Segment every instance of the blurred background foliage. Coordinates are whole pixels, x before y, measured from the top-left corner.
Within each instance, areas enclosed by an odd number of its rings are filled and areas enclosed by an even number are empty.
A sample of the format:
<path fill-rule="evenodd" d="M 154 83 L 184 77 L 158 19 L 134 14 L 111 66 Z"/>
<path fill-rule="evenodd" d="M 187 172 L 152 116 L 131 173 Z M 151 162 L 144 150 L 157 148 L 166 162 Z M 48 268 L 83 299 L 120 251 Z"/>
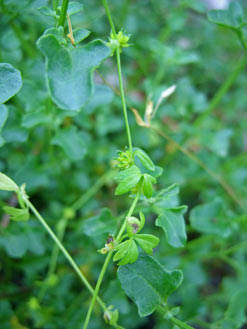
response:
<path fill-rule="evenodd" d="M 148 230 L 161 237 L 161 241 L 154 256 L 170 270 L 178 268 L 184 272 L 183 284 L 170 298 L 170 304 L 180 306 L 180 318 L 189 322 L 196 328 L 246 328 L 246 299 L 247 255 L 246 233 L 247 229 L 246 202 L 247 165 L 246 148 L 246 96 L 247 84 L 245 60 L 246 52 L 234 31 L 217 25 L 207 19 L 207 12 L 219 6 L 224 9 L 230 4 L 226 1 L 164 0 L 110 0 L 110 5 L 116 26 L 131 35 L 131 47 L 123 50 L 122 65 L 128 106 L 137 109 L 142 117 L 149 99 L 156 104 L 162 91 L 173 84 L 177 86 L 176 92 L 161 104 L 151 128 L 138 127 L 133 113 L 129 110 L 129 116 L 134 145 L 143 148 L 164 171 L 158 182 L 157 190 L 175 183 L 179 184 L 180 194 L 163 201 L 163 206 L 188 205 L 189 209 L 185 215 L 188 240 L 186 247 L 174 249 L 168 245 L 160 229 L 154 226 L 155 215 L 150 214 L 150 205 L 146 204 Z M 123 150 L 127 142 L 120 98 L 114 90 L 118 88 L 115 58 L 108 58 L 94 74 L 95 87 L 92 97 L 79 113 L 60 109 L 52 102 L 45 78 L 45 60 L 35 44 L 46 28 L 55 26 L 51 0 L 0 0 L 0 61 L 9 63 L 21 71 L 23 82 L 22 90 L 5 105 L 0 105 L 0 170 L 11 176 L 18 184 L 26 183 L 28 195 L 60 237 L 64 236 L 64 244 L 93 285 L 103 264 L 103 257 L 97 251 L 101 246 L 86 224 L 93 217 L 116 218 L 125 212 L 130 202 L 126 196 L 115 197 L 111 162 L 119 148 Z M 0 329 L 42 328 L 46 329 L 81 328 L 89 303 L 89 294 L 78 280 L 62 255 L 59 255 L 54 271 L 46 280 L 53 244 L 34 217 L 26 223 L 11 222 L 1 209 L 0 231 Z M 170 324 L 157 313 L 145 318 L 138 317 L 136 305 L 126 297 L 116 277 L 116 266 L 112 264 L 108 271 L 100 294 L 107 303 L 116 305 L 120 312 L 120 324 L 127 328 L 172 328 Z M 92 31 L 87 40 L 100 39 L 107 41 L 110 31 L 104 10 L 99 0 L 80 0 L 71 12 L 72 28 L 82 27 Z M 107 327 L 102 318 L 101 310 L 96 307 L 90 325 L 90 329 Z M 7 192 L 1 192 L 0 204 L 16 205 L 16 199 Z M 212 107 L 212 98 L 230 77 L 229 89 L 221 94 L 218 102 Z M 234 1 L 241 4 L 246 16 L 246 1 Z M 246 23 L 242 32 L 246 42 Z"/>

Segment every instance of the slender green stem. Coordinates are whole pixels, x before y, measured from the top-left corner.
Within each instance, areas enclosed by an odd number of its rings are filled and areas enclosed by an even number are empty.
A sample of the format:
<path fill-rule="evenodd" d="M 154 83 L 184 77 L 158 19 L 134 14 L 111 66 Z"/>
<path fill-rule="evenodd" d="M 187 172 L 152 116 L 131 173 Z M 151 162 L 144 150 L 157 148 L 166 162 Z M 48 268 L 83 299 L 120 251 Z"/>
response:
<path fill-rule="evenodd" d="M 123 84 L 122 74 L 121 67 L 120 49 L 118 48 L 117 47 L 116 52 L 117 64 L 119 80 L 119 84 L 120 92 L 122 103 L 123 111 L 125 122 L 127 135 L 128 139 L 129 147 L 130 152 L 132 153 L 132 141 L 130 129 L 128 119 L 126 104 L 124 91 Z"/>
<path fill-rule="evenodd" d="M 46 292 L 49 285 L 49 280 L 56 269 L 57 261 L 59 253 L 59 248 L 57 244 L 55 243 L 53 247 L 52 254 L 50 260 L 49 266 L 46 278 L 43 284 L 39 294 L 38 297 L 39 302 L 41 302 L 42 301 L 44 297 Z M 69 220 L 64 218 L 58 223 L 57 236 L 61 244 L 63 239 L 66 228 L 68 221 Z"/>
<path fill-rule="evenodd" d="M 110 10 L 108 4 L 107 0 L 102 0 L 103 5 L 105 9 L 107 17 L 108 18 L 111 29 L 114 36 L 115 38 L 116 36 L 116 30 L 112 19 Z"/>
<path fill-rule="evenodd" d="M 58 26 L 60 26 L 64 27 L 67 11 L 69 0 L 63 0 L 62 4 L 61 11 L 59 19 Z"/>
<path fill-rule="evenodd" d="M 183 329 L 195 329 L 186 323 L 174 317 L 173 316 L 170 320 L 172 323 L 178 326 Z"/>
<path fill-rule="evenodd" d="M 54 11 L 57 12 L 58 2 L 58 0 L 52 0 L 53 8 Z"/>
<path fill-rule="evenodd" d="M 80 209 L 94 194 L 96 194 L 99 189 L 110 179 L 115 175 L 115 171 L 113 170 L 109 170 L 105 175 L 101 176 L 91 188 L 87 190 L 87 192 L 80 197 L 71 207 L 74 211 L 76 211 Z M 52 253 L 48 270 L 46 278 L 40 292 L 38 296 L 39 301 L 41 302 L 44 297 L 45 294 L 48 287 L 48 283 L 49 279 L 51 276 L 55 271 L 58 257 L 59 253 L 59 248 L 57 244 L 55 243 L 53 247 Z M 68 219 L 64 218 L 63 219 L 59 221 L 57 232 L 57 236 L 60 242 L 62 242 L 68 222 Z M 21 202 L 22 198 L 20 198 Z"/>
<path fill-rule="evenodd" d="M 218 90 L 211 101 L 209 105 L 203 113 L 195 120 L 195 123 L 198 127 L 202 122 L 215 108 L 216 107 L 227 92 L 236 79 L 239 74 L 245 65 L 246 59 L 242 59 L 228 77 Z"/>
<path fill-rule="evenodd" d="M 117 65 L 119 81 L 120 96 L 121 96 L 123 112 L 125 121 L 127 135 L 129 147 L 130 152 L 132 153 L 132 141 L 130 129 L 128 119 L 126 104 L 123 83 L 122 73 L 121 66 L 121 62 L 120 49 L 119 46 L 116 50 Z M 108 0 L 102 0 L 103 5 L 105 9 L 114 37 L 116 37 L 116 31 L 111 15 L 107 1 Z"/>
<path fill-rule="evenodd" d="M 76 211 L 80 209 L 93 195 L 95 195 L 98 190 L 108 181 L 115 176 L 115 171 L 113 170 L 111 170 L 109 171 L 98 179 L 96 183 L 89 189 L 88 189 L 86 193 L 81 196 L 77 201 L 75 201 L 71 207 L 74 211 Z"/>
<path fill-rule="evenodd" d="M 47 232 L 57 245 L 64 255 L 80 279 L 90 292 L 94 295 L 94 290 L 86 278 L 82 273 L 77 265 L 70 255 L 48 225 L 44 219 L 30 201 L 25 196 L 24 200 L 26 204 L 32 211 L 36 217 L 40 222 L 43 226 Z M 100 297 L 97 296 L 97 300 L 100 305 L 104 311 L 106 310 L 106 306 L 104 302 L 102 301 Z"/>
<path fill-rule="evenodd" d="M 99 292 L 105 273 L 110 261 L 114 251 L 110 251 L 107 256 L 104 263 L 97 281 L 93 297 L 90 304 L 87 314 L 84 324 L 83 329 L 87 329 L 95 302 Z M 116 242 L 117 244 L 120 240 L 125 230 L 126 226 L 126 222 L 128 217 L 131 216 L 135 208 L 140 195 L 141 194 L 137 193 L 135 198 L 122 225 L 118 234 L 116 238 Z"/>

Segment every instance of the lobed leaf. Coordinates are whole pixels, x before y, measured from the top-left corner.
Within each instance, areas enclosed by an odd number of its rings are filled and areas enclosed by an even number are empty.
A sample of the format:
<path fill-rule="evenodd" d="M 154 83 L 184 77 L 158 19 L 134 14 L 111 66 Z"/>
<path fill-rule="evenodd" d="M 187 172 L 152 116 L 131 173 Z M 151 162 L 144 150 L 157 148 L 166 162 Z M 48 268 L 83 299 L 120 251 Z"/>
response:
<path fill-rule="evenodd" d="M 159 238 L 153 235 L 149 234 L 138 234 L 134 236 L 135 241 L 138 243 L 143 250 L 145 252 L 150 255 L 151 254 L 152 254 L 154 248 L 158 245 L 159 241 Z"/>
<path fill-rule="evenodd" d="M 150 256 L 142 254 L 135 263 L 122 266 L 118 269 L 118 278 L 127 296 L 133 300 L 137 306 L 139 315 L 143 317 L 151 314 L 160 304 L 165 303 L 169 295 L 181 284 L 183 276 L 181 271 L 176 270 L 172 271 L 167 271 L 157 260 Z"/>
<path fill-rule="evenodd" d="M 181 206 L 176 208 L 164 209 L 157 219 L 155 223 L 155 225 L 161 227 L 165 232 L 167 238 L 168 244 L 175 248 L 185 247 L 184 246 L 186 242 L 187 238 L 185 227 L 185 223 L 184 220 L 183 215 L 187 210 L 187 206 Z"/>
<path fill-rule="evenodd" d="M 8 206 L 4 206 L 3 209 L 6 214 L 10 215 L 10 219 L 14 221 L 28 221 L 30 216 L 28 208 L 16 208 Z"/>
<path fill-rule="evenodd" d="M 138 256 L 138 249 L 134 240 L 133 239 L 129 239 L 121 243 L 116 247 L 116 251 L 117 251 L 114 256 L 113 261 L 121 261 L 117 264 L 120 265 L 124 265 L 129 263 L 133 263 L 137 260 Z"/>

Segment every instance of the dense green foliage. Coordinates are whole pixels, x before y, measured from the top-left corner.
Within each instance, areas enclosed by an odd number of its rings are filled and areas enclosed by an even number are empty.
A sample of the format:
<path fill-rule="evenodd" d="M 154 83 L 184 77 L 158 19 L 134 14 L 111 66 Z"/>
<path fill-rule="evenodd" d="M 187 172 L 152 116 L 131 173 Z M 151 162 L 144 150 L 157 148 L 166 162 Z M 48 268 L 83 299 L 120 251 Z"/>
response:
<path fill-rule="evenodd" d="M 143 328 L 164 329 L 168 328 L 235 329 L 246 328 L 247 298 L 246 280 L 247 276 L 247 192 L 246 128 L 244 124 L 246 112 L 247 5 L 241 0 L 232 1 L 225 10 L 209 10 L 204 1 L 186 0 L 143 0 L 139 1 L 121 0 L 79 0 L 0 0 L 0 239 L 0 329 L 98 329 L 110 327 L 132 329 Z"/>

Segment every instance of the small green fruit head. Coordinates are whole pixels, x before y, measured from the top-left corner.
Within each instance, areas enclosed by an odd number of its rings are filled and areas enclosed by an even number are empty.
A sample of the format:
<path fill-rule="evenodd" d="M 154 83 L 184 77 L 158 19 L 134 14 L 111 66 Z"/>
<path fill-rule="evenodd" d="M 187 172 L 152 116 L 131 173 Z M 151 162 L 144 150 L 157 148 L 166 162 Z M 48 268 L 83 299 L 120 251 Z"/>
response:
<path fill-rule="evenodd" d="M 124 151 L 118 151 L 118 157 L 114 159 L 115 161 L 115 166 L 119 168 L 121 170 L 126 169 L 132 166 L 134 163 L 133 157 L 130 151 L 128 150 Z"/>
<path fill-rule="evenodd" d="M 142 212 L 140 212 L 140 220 L 137 218 L 132 216 L 127 218 L 127 222 L 126 229 L 128 236 L 131 237 L 136 234 L 140 232 L 143 227 L 145 223 L 145 218 Z"/>
<path fill-rule="evenodd" d="M 130 40 L 130 35 L 127 35 L 122 32 L 124 31 L 119 31 L 115 36 L 112 32 L 110 35 L 109 41 L 107 44 L 108 46 L 111 50 L 111 55 L 114 55 L 116 49 L 119 48 L 121 53 L 122 49 L 130 46 L 130 44 L 128 44 L 129 38 Z"/>

